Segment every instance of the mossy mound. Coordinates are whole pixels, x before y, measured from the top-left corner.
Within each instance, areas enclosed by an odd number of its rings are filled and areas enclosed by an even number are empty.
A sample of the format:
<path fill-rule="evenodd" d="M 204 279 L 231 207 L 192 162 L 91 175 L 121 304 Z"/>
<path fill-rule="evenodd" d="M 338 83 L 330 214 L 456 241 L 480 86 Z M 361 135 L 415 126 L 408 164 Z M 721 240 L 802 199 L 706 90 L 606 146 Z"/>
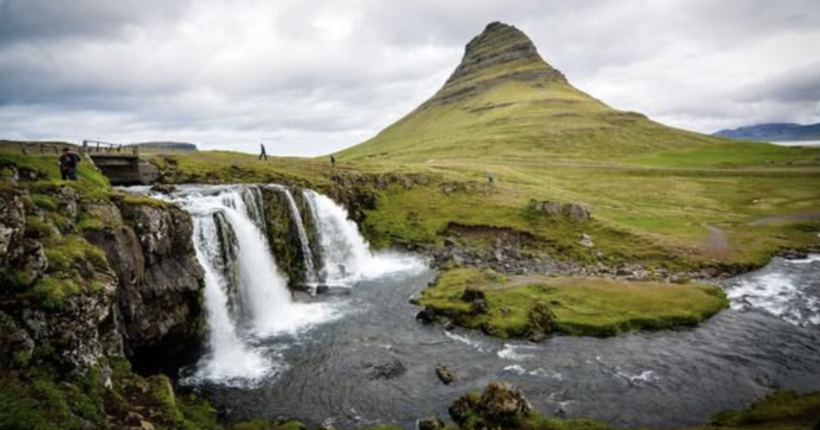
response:
<path fill-rule="evenodd" d="M 703 284 L 669 284 L 650 282 L 630 282 L 599 278 L 504 277 L 494 272 L 475 269 L 455 269 L 443 273 L 434 287 L 423 290 L 420 304 L 437 315 L 447 316 L 456 324 L 467 328 L 480 329 L 490 335 L 504 338 L 513 337 L 538 337 L 551 331 L 572 335 L 605 337 L 642 329 L 668 329 L 695 325 L 709 318 L 728 306 L 728 301 L 720 287 Z"/>

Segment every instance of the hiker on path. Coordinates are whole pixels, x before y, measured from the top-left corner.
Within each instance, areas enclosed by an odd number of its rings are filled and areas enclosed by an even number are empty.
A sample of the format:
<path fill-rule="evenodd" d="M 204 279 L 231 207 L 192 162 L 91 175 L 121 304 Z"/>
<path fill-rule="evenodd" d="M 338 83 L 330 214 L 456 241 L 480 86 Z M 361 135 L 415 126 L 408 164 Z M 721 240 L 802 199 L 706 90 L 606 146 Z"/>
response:
<path fill-rule="evenodd" d="M 332 168 L 335 168 L 336 162 L 335 158 L 332 154 L 330 157 L 331 165 Z"/>
<path fill-rule="evenodd" d="M 258 159 L 261 160 L 264 158 L 265 161 L 267 161 L 268 157 L 267 157 L 265 148 L 264 144 L 260 143 L 261 151 L 261 152 Z"/>
<path fill-rule="evenodd" d="M 59 162 L 61 172 L 62 180 L 68 180 L 77 181 L 77 172 L 78 164 L 81 160 L 79 155 L 71 151 L 69 147 L 63 147 L 63 153 L 60 157 Z"/>
<path fill-rule="evenodd" d="M 490 188 L 494 188 L 494 187 L 495 178 L 493 172 L 489 171 L 488 170 L 487 175 L 488 183 Z"/>

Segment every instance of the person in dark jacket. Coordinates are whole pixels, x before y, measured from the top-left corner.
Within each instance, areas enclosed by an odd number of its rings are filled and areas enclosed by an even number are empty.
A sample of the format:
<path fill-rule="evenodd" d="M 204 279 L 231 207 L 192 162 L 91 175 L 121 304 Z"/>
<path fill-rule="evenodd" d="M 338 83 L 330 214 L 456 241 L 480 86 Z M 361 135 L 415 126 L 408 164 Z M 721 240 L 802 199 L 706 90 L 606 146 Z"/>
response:
<path fill-rule="evenodd" d="M 77 181 L 77 173 L 78 165 L 82 158 L 77 154 L 71 151 L 69 147 L 63 147 L 63 153 L 59 159 L 59 163 L 61 172 L 62 180 L 68 180 Z"/>
<path fill-rule="evenodd" d="M 261 151 L 258 160 L 262 160 L 264 157 L 264 159 L 266 162 L 268 158 L 266 154 L 266 150 L 264 144 L 260 143 Z"/>

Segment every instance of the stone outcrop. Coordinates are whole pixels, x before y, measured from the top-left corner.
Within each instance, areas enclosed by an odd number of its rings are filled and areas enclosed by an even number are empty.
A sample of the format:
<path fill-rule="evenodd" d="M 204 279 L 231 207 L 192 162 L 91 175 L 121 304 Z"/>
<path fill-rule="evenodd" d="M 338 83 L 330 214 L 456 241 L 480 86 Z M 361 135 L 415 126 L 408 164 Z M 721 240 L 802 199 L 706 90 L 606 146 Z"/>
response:
<path fill-rule="evenodd" d="M 564 216 L 575 222 L 581 223 L 587 221 L 590 217 L 590 213 L 586 207 L 579 203 L 562 203 L 546 201 L 537 201 L 533 199 L 529 203 L 529 207 L 530 209 L 542 212 L 546 215 L 552 217 Z"/>
<path fill-rule="evenodd" d="M 462 425 L 469 419 L 477 419 L 479 423 L 473 423 L 475 428 L 504 428 L 512 426 L 516 419 L 523 415 L 529 414 L 533 410 L 532 406 L 520 390 L 504 382 L 491 382 L 481 395 L 469 394 L 458 399 L 450 406 L 449 411 L 451 417 L 457 424 Z"/>
<path fill-rule="evenodd" d="M 4 344 L 0 351 L 0 368 L 24 365 L 32 360 L 48 362 L 63 373 L 80 372 L 99 364 L 106 375 L 108 361 L 101 358 L 127 356 L 137 369 L 156 370 L 158 363 L 175 367 L 182 351 L 195 351 L 204 329 L 201 299 L 203 273 L 197 262 L 191 238 L 192 222 L 188 214 L 173 206 L 149 202 L 132 203 L 128 199 L 90 198 L 65 185 L 37 189 L 36 194 L 14 187 L 0 190 L 0 317 L 3 321 L 0 333 Z"/>
<path fill-rule="evenodd" d="M 87 240 L 104 250 L 107 258 L 118 279 L 117 299 L 118 321 L 126 352 L 136 367 L 173 366 L 186 355 L 182 351 L 195 351 L 204 328 L 201 291 L 204 286 L 203 272 L 197 261 L 191 238 L 193 229 L 192 220 L 186 212 L 173 206 L 155 206 L 129 203 L 125 200 L 119 200 L 116 205 L 101 205 L 88 211 L 108 213 L 115 225 L 122 226 L 84 232 Z"/>

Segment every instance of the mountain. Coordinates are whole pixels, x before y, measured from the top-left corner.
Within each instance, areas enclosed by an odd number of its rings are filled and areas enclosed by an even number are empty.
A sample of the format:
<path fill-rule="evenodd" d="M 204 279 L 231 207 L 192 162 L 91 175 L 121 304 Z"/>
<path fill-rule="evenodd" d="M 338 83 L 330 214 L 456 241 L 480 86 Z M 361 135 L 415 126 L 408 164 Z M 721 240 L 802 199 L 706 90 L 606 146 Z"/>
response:
<path fill-rule="evenodd" d="M 762 141 L 789 141 L 820 140 L 820 123 L 807 125 L 803 125 L 794 123 L 768 123 L 718 131 L 713 135 L 729 138 Z"/>
<path fill-rule="evenodd" d="M 384 159 L 407 162 L 427 162 L 438 160 L 501 159 L 512 160 L 595 159 L 602 160 L 622 158 L 673 149 L 684 149 L 719 143 L 718 139 L 661 125 L 638 113 L 616 110 L 574 87 L 564 74 L 544 61 L 530 39 L 516 27 L 494 21 L 467 44 L 462 61 L 439 91 L 419 107 L 366 142 L 340 152 L 336 157 L 351 159 Z"/>
<path fill-rule="evenodd" d="M 163 141 L 153 141 L 149 142 L 136 143 L 128 146 L 138 146 L 143 149 L 152 150 L 159 150 L 163 151 L 167 150 L 176 151 L 198 151 L 196 144 L 190 143 L 181 142 Z"/>

